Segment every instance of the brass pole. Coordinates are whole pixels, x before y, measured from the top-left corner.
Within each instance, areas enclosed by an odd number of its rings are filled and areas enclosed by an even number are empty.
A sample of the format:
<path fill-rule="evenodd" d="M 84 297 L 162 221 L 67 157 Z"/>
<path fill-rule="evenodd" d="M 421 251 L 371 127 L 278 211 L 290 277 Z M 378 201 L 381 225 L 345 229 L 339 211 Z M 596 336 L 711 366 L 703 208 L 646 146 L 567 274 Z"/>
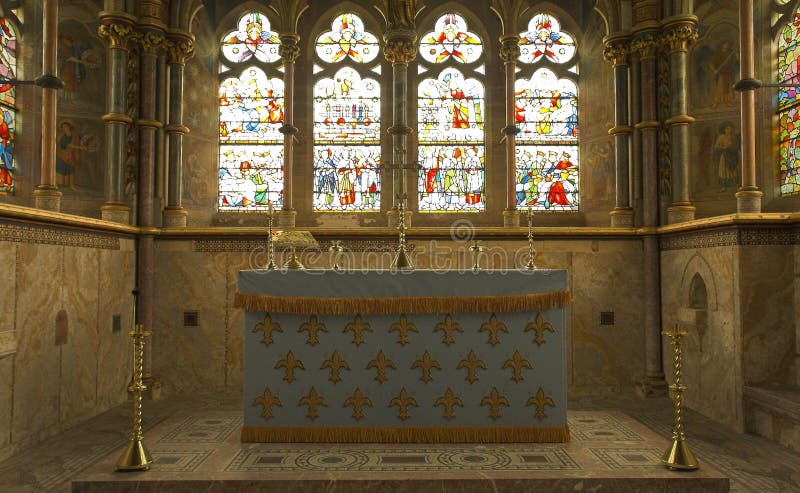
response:
<path fill-rule="evenodd" d="M 687 388 L 682 382 L 682 354 L 681 339 L 688 334 L 685 330 L 680 330 L 677 323 L 671 331 L 663 331 L 662 333 L 670 338 L 674 346 L 674 382 L 669 388 L 674 391 L 674 416 L 673 441 L 662 457 L 662 463 L 670 469 L 693 470 L 698 469 L 699 465 L 685 440 L 682 418 L 682 394 Z"/>

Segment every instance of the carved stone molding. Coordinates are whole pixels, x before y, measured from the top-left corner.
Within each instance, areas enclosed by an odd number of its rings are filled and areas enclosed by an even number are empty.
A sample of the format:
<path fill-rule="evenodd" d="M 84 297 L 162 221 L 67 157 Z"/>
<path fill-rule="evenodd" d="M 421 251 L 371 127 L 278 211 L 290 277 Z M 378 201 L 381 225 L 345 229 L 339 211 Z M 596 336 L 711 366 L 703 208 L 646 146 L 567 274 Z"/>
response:
<path fill-rule="evenodd" d="M 281 58 L 284 63 L 294 63 L 300 54 L 300 49 L 298 45 L 299 36 L 292 34 L 284 34 L 279 36 L 281 42 L 278 48 L 278 52 Z"/>
<path fill-rule="evenodd" d="M 164 44 L 167 56 L 167 63 L 183 65 L 194 56 L 194 42 L 191 38 L 183 37 L 169 37 Z"/>
<path fill-rule="evenodd" d="M 657 33 L 652 32 L 636 36 L 631 43 L 630 47 L 630 51 L 638 54 L 642 58 L 652 58 L 656 56 L 657 49 L 660 41 Z"/>
<path fill-rule="evenodd" d="M 662 250 L 694 249 L 727 246 L 795 245 L 800 244 L 800 231 L 784 228 L 745 228 L 741 229 L 735 229 L 698 232 L 662 237 L 660 243 Z"/>
<path fill-rule="evenodd" d="M 698 39 L 698 32 L 695 24 L 685 23 L 680 23 L 667 27 L 660 37 L 661 44 L 668 46 L 671 53 L 678 52 L 684 52 L 688 50 L 688 46 L 693 43 Z"/>
<path fill-rule="evenodd" d="M 384 51 L 385 58 L 394 65 L 407 65 L 414 60 L 415 60 L 417 51 L 416 47 L 415 38 L 403 37 L 394 37 L 387 39 Z"/>
<path fill-rule="evenodd" d="M 612 63 L 615 67 L 620 66 L 627 65 L 630 52 L 630 43 L 626 40 L 618 40 L 613 42 L 609 42 L 605 47 L 603 51 L 604 59 Z"/>
<path fill-rule="evenodd" d="M 500 38 L 501 46 L 499 52 L 501 60 L 507 64 L 512 63 L 516 63 L 520 55 L 520 50 L 519 43 L 520 39 L 519 36 L 513 35 L 508 36 L 504 36 Z"/>
<path fill-rule="evenodd" d="M 146 31 L 141 34 L 140 41 L 141 46 L 144 53 L 154 55 L 159 55 L 164 46 L 165 41 L 166 39 L 164 35 L 153 31 Z"/>
<path fill-rule="evenodd" d="M 19 225 L 15 224 L 0 224 L 0 241 L 6 241 L 23 243 L 46 244 L 116 250 L 120 250 L 120 242 L 118 237 L 86 232 L 79 232 Z"/>
<path fill-rule="evenodd" d="M 126 21 L 122 21 L 111 19 L 105 19 L 102 24 L 98 27 L 98 35 L 105 40 L 108 47 L 112 49 L 120 49 L 127 50 L 128 42 L 135 37 L 132 24 Z"/>

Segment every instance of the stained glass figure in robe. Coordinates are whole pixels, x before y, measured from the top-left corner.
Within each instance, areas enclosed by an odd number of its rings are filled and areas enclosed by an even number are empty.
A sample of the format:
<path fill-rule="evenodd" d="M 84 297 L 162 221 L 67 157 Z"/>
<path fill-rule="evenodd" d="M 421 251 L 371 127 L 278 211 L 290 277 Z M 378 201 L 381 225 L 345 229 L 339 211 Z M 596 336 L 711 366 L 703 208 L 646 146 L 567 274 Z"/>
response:
<path fill-rule="evenodd" d="M 314 172 L 314 208 L 320 211 L 361 211 L 376 210 L 380 208 L 380 177 L 379 173 L 380 157 L 380 146 L 363 146 L 319 145 L 315 147 Z"/>
<path fill-rule="evenodd" d="M 15 163 L 13 149 L 16 125 L 15 90 L 13 85 L 0 83 L 0 194 L 9 194 L 15 191 Z M 16 79 L 17 57 L 17 39 L 14 30 L 5 18 L 0 18 L 0 79 Z"/>
<path fill-rule="evenodd" d="M 565 78 L 559 79 L 551 70 L 542 68 L 536 71 L 530 79 L 517 79 L 515 86 L 515 115 L 516 125 L 521 131 L 517 136 L 517 142 L 568 141 L 577 141 L 578 135 L 578 126 L 577 87 L 575 82 Z"/>
<path fill-rule="evenodd" d="M 242 63 L 250 61 L 254 58 L 260 62 L 273 63 L 280 59 L 278 51 L 280 41 L 276 32 L 270 30 L 270 24 L 266 16 L 258 12 L 250 12 L 239 18 L 238 29 L 225 36 L 222 45 L 222 54 L 228 60 L 235 63 Z"/>
<path fill-rule="evenodd" d="M 427 61 L 433 63 L 442 63 L 450 59 L 463 63 L 472 63 L 479 59 L 482 53 L 482 43 L 477 35 L 469 31 L 465 20 L 460 15 L 453 13 L 447 13 L 439 18 L 435 25 L 435 30 L 423 36 L 420 43 L 420 54 Z"/>
<path fill-rule="evenodd" d="M 800 110 L 800 98 L 798 98 L 797 87 L 783 87 L 779 89 L 778 100 L 778 131 L 779 151 L 778 160 L 780 185 L 782 195 L 800 194 L 800 147 L 798 143 L 798 139 L 800 132 L 800 124 L 798 110 Z M 797 68 L 800 63 L 800 6 L 798 6 L 791 19 L 783 29 L 779 38 L 778 57 L 778 81 L 787 84 L 800 84 L 800 73 Z"/>
<path fill-rule="evenodd" d="M 576 47 L 572 36 L 561 31 L 561 26 L 557 19 L 547 14 L 541 13 L 534 16 L 529 23 L 527 32 L 521 33 L 520 38 L 520 62 L 528 64 L 536 63 L 543 59 L 559 64 L 566 63 L 572 59 L 576 51 Z"/>
<path fill-rule="evenodd" d="M 379 44 L 376 36 L 366 31 L 362 20 L 354 14 L 346 13 L 335 18 L 331 26 L 331 31 L 322 34 L 318 39 L 316 45 L 316 54 L 324 61 L 328 63 L 336 63 L 348 58 L 356 63 L 366 63 L 375 59 L 379 52 Z"/>
<path fill-rule="evenodd" d="M 524 207 L 531 207 L 538 210 L 577 210 L 579 204 L 578 173 L 578 145 L 526 145 L 516 147 L 516 189 L 517 205 Z"/>

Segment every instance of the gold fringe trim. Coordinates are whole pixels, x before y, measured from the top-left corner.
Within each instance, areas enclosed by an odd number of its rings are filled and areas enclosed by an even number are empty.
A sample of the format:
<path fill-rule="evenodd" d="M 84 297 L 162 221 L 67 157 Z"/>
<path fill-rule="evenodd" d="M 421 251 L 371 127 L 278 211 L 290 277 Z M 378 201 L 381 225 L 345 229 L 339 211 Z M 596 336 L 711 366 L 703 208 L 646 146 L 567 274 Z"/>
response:
<path fill-rule="evenodd" d="M 563 443 L 570 441 L 569 426 L 557 427 L 289 427 L 243 426 L 241 434 L 241 442 L 294 443 Z"/>
<path fill-rule="evenodd" d="M 570 291 L 554 291 L 550 292 L 495 296 L 473 296 L 451 297 L 447 296 L 427 297 L 361 298 L 320 298 L 275 296 L 236 292 L 233 306 L 251 311 L 278 313 L 309 314 L 331 314 L 340 315 L 345 314 L 452 313 L 511 312 L 542 310 L 558 307 L 563 307 L 570 303 Z"/>

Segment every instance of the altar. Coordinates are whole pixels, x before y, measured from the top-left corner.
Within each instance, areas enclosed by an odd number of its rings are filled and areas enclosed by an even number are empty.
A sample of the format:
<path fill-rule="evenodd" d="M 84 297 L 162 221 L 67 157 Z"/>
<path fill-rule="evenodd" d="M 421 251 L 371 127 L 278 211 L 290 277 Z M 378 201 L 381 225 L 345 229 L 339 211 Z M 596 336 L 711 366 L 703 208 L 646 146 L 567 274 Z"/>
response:
<path fill-rule="evenodd" d="M 244 420 L 241 437 L 246 442 L 419 442 L 433 443 L 568 442 L 564 307 L 570 302 L 566 270 L 450 272 L 416 271 L 250 270 L 240 272 L 234 306 L 245 309 Z"/>

